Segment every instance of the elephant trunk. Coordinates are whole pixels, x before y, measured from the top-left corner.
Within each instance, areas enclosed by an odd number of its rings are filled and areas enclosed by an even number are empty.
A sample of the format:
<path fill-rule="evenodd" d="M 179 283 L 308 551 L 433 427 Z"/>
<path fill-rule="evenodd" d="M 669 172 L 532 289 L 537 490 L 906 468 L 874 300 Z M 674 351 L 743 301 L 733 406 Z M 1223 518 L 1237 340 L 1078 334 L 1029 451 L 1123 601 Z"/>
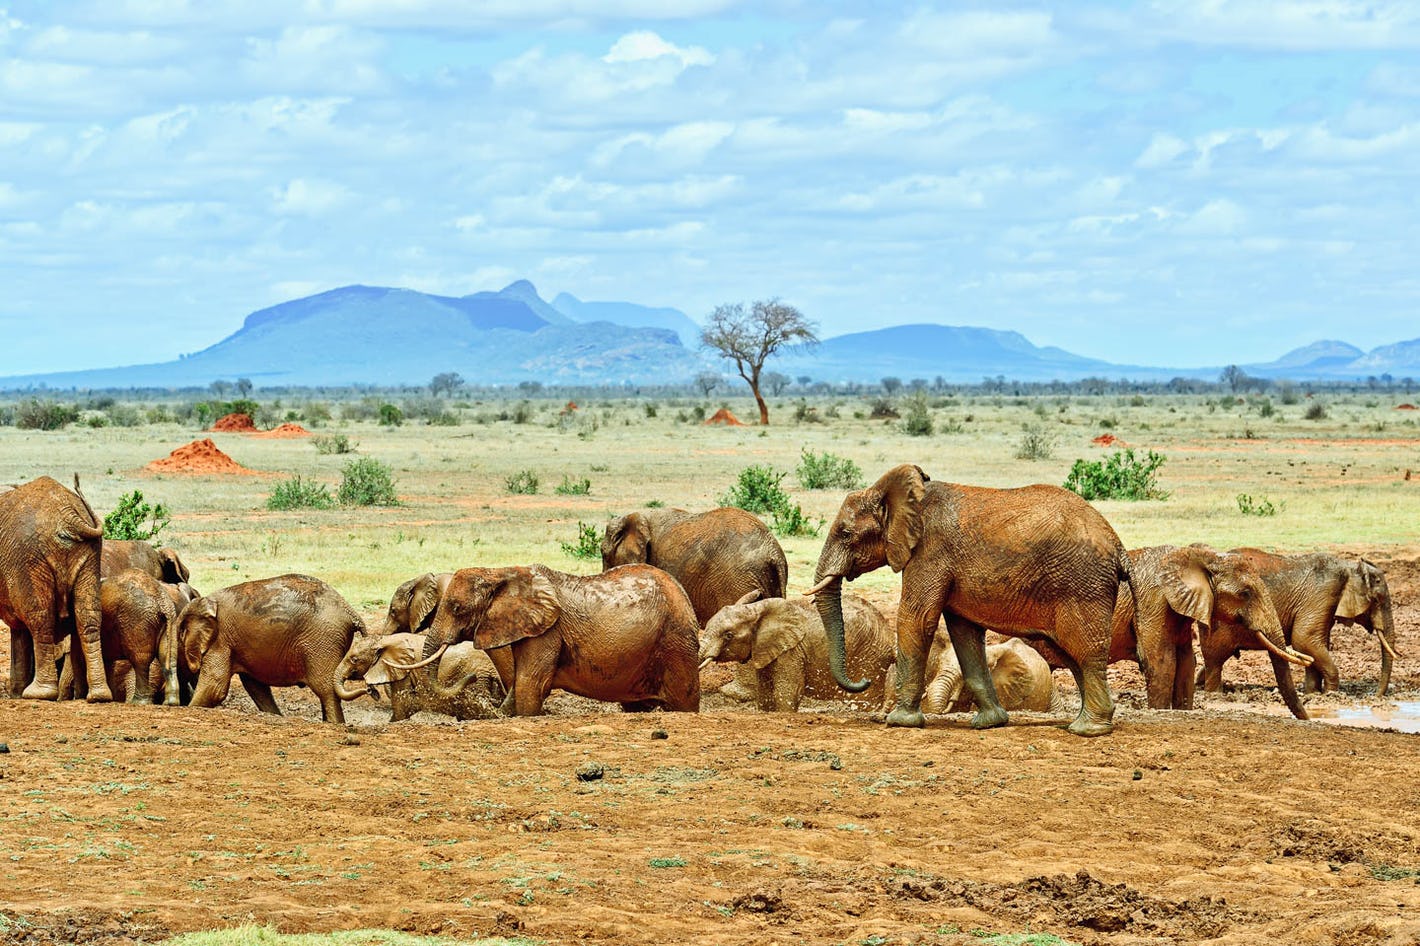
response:
<path fill-rule="evenodd" d="M 1381 654 L 1381 671 L 1378 683 L 1377 696 L 1386 696 L 1390 682 L 1393 660 L 1399 655 L 1394 646 L 1395 629 L 1390 603 L 1387 599 L 1379 613 L 1379 619 L 1376 623 L 1375 631 L 1380 642 Z"/>
<path fill-rule="evenodd" d="M 1288 661 L 1276 653 L 1269 653 L 1279 691 L 1284 703 L 1297 719 L 1306 720 L 1308 716 L 1299 699 Z"/>
<path fill-rule="evenodd" d="M 159 650 L 162 665 L 163 687 L 163 705 L 170 706 L 180 705 L 180 686 L 178 676 L 177 638 L 175 613 L 165 614 L 164 625 L 161 634 Z"/>
<path fill-rule="evenodd" d="M 960 693 L 961 681 L 959 675 L 938 672 L 929 682 L 924 692 L 921 707 L 923 712 L 932 713 L 950 712 Z"/>
<path fill-rule="evenodd" d="M 846 668 L 845 628 L 841 601 L 841 577 L 829 576 L 820 580 L 817 586 L 816 606 L 825 629 L 828 645 L 829 668 L 837 684 L 846 691 L 855 693 L 865 691 L 871 684 L 871 679 L 851 680 L 847 677 Z"/>
<path fill-rule="evenodd" d="M 353 687 L 347 685 L 349 681 L 343 680 L 338 680 L 334 688 L 337 695 L 342 701 L 353 701 L 367 694 L 368 690 L 362 687 Z"/>

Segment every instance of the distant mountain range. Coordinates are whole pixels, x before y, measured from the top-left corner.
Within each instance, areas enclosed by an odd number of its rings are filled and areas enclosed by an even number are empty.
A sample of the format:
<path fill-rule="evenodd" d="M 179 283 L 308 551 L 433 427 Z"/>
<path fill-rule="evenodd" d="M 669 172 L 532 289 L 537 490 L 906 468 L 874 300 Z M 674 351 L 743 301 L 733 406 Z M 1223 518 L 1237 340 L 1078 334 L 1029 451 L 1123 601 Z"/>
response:
<path fill-rule="evenodd" d="M 259 386 L 423 385 L 439 372 L 456 371 L 470 384 L 511 384 L 524 381 L 584 385 L 641 385 L 686 382 L 702 371 L 730 372 L 725 363 L 698 347 L 700 327 L 681 311 L 622 302 L 583 301 L 565 292 L 546 302 L 529 281 L 519 280 L 499 291 L 449 297 L 396 288 L 348 286 L 252 312 L 239 330 L 208 348 L 171 362 L 78 371 L 0 377 L 0 389 L 108 388 L 204 386 L 217 379 L 248 378 Z M 1019 333 L 975 327 L 913 324 L 830 337 L 812 350 L 782 353 L 766 369 L 817 381 L 874 383 L 887 376 L 969 382 L 998 376 L 1025 381 L 1072 380 L 1092 376 L 1162 381 L 1175 377 L 1216 379 L 1222 366 L 1190 369 L 1115 364 L 1033 344 Z M 1346 380 L 1371 376 L 1420 377 L 1420 338 L 1365 351 L 1341 341 L 1319 341 L 1290 352 L 1272 362 L 1239 366 L 1251 376 L 1300 380 Z"/>

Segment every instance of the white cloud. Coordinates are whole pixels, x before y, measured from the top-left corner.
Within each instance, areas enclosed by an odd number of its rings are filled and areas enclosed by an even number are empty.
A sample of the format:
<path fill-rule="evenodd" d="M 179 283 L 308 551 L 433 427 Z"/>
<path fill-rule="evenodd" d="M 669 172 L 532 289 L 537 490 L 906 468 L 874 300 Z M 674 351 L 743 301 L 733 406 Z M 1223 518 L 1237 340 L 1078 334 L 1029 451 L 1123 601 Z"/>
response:
<path fill-rule="evenodd" d="M 1209 45 L 1232 45 L 1264 49 L 1303 50 L 1361 50 L 1410 49 L 1420 47 L 1420 7 L 1409 0 L 1253 0 L 1157 0 L 1148 7 L 1140 27 L 1151 27 L 1164 36 Z"/>
<path fill-rule="evenodd" d="M 702 46 L 680 47 L 665 40 L 653 31 L 640 30 L 625 34 L 616 41 L 606 55 L 602 57 L 604 62 L 613 63 L 636 62 L 667 57 L 678 59 L 683 67 L 711 65 L 716 58 Z"/>
<path fill-rule="evenodd" d="M 329 180 L 297 178 L 272 190 L 272 208 L 274 212 L 285 215 L 322 216 L 329 214 L 347 202 L 351 196 L 350 190 L 340 184 Z"/>
<path fill-rule="evenodd" d="M 1245 210 L 1235 202 L 1227 198 L 1216 198 L 1207 202 L 1196 211 L 1178 223 L 1176 230 L 1189 235 L 1207 236 L 1237 234 L 1247 222 L 1248 216 Z"/>
<path fill-rule="evenodd" d="M 1137 167 L 1146 168 L 1161 167 L 1174 161 L 1188 150 L 1188 145 L 1181 139 L 1174 135 L 1166 133 L 1155 133 L 1145 149 L 1134 162 Z"/>

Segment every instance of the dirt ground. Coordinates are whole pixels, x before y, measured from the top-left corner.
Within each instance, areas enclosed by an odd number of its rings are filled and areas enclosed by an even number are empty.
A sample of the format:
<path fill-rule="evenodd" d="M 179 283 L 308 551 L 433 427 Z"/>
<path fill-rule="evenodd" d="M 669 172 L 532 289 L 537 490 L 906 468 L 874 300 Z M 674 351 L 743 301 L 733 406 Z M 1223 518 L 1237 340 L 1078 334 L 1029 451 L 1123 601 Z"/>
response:
<path fill-rule="evenodd" d="M 980 943 L 985 933 L 1051 932 L 1075 943 L 1420 943 L 1420 736 L 1336 724 L 1335 713 L 1370 704 L 1378 662 L 1375 641 L 1358 628 L 1338 628 L 1334 641 L 1345 690 L 1308 704 L 1330 721 L 1293 721 L 1267 685 L 1270 665 L 1256 653 L 1224 674 L 1239 686 L 1187 713 L 1145 711 L 1138 671 L 1121 663 L 1110 672 L 1119 707 L 1113 736 L 1084 741 L 1058 728 L 1065 720 L 1019 714 L 1008 728 L 974 733 L 963 716 L 932 717 L 925 731 L 887 730 L 875 714 L 822 704 L 796 715 L 761 715 L 711 694 L 701 714 L 624 715 L 572 697 L 554 696 L 546 717 L 458 723 L 433 716 L 390 725 L 384 703 L 348 703 L 348 726 L 323 725 L 309 693 L 278 690 L 286 717 L 260 717 L 238 692 L 219 710 L 5 701 L 0 708 L 0 819 L 0 944 L 153 941 L 181 931 L 263 922 L 289 932 L 379 927 L 463 937 L 494 934 L 558 943 Z M 1402 655 L 1391 700 L 1420 701 L 1420 553 L 1377 558 L 1390 575 Z"/>

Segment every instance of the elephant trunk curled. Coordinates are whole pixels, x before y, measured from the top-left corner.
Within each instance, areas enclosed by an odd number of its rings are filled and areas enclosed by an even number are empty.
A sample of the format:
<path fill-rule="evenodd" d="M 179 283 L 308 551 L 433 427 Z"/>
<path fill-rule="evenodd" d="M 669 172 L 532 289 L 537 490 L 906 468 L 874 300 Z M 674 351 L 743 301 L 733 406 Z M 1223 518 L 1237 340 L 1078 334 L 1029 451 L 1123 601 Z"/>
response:
<path fill-rule="evenodd" d="M 829 668 L 837 684 L 846 691 L 857 693 L 867 689 L 873 682 L 869 679 L 854 681 L 847 678 L 846 665 L 845 627 L 842 608 L 841 591 L 842 578 L 835 576 L 825 584 L 821 581 L 818 589 L 815 603 L 825 629 L 828 645 Z"/>

